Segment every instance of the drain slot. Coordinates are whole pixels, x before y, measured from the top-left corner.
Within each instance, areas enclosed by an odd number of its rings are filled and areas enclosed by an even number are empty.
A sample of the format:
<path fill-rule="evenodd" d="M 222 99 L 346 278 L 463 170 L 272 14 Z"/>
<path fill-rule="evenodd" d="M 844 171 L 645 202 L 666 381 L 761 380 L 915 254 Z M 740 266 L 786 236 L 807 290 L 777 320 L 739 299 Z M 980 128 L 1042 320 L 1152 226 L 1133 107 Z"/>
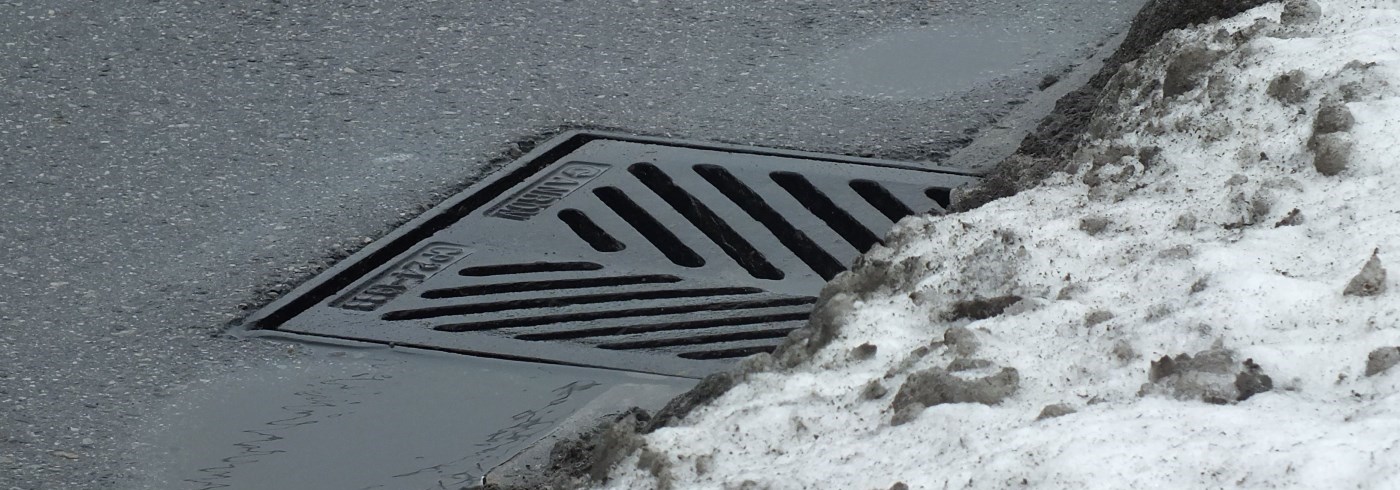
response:
<path fill-rule="evenodd" d="M 610 287 L 645 284 L 675 283 L 682 281 L 680 277 L 669 275 L 642 275 L 630 276 L 518 282 L 430 290 L 423 293 L 421 297 L 430 299 L 464 297 L 527 292 Z"/>
<path fill-rule="evenodd" d="M 662 332 L 693 330 L 784 322 L 806 320 L 808 314 L 804 312 L 792 313 L 686 321 L 584 329 L 542 333 L 516 335 L 517 339 L 536 341 L 571 340 L 587 338 L 617 336 Z"/>
<path fill-rule="evenodd" d="M 595 250 L 602 252 L 617 252 L 625 249 L 625 245 L 616 239 L 596 224 L 584 213 L 575 209 L 563 209 L 556 215 L 572 230 Z"/>
<path fill-rule="evenodd" d="M 598 348 L 613 350 L 626 350 L 649 349 L 719 343 L 745 340 L 776 339 L 785 337 L 796 328 L 783 328 L 772 330 L 756 330 L 721 334 L 699 335 L 667 339 L 609 343 L 599 344 Z"/>
<path fill-rule="evenodd" d="M 929 188 L 924 192 L 930 199 L 937 203 L 940 208 L 945 211 L 951 206 L 951 189 L 945 188 Z"/>
<path fill-rule="evenodd" d="M 770 175 L 773 180 L 787 191 L 805 207 L 855 248 L 863 253 L 881 242 L 877 236 L 829 198 L 802 175 L 791 172 L 775 172 Z"/>
<path fill-rule="evenodd" d="M 595 190 L 594 194 L 649 241 L 670 260 L 677 265 L 693 268 L 705 266 L 705 261 L 657 220 L 638 205 L 622 191 L 614 187 L 603 187 Z"/>
<path fill-rule="evenodd" d="M 679 356 L 686 359 L 701 360 L 727 359 L 740 358 L 772 351 L 771 347 L 763 346 L 752 346 L 739 348 L 719 350 L 711 350 L 680 353 Z"/>
<path fill-rule="evenodd" d="M 601 264 L 586 262 L 533 262 L 531 263 L 507 264 L 470 267 L 462 269 L 458 274 L 464 276 L 488 276 L 552 272 L 583 271 L 594 271 L 604 269 Z"/>
<path fill-rule="evenodd" d="M 531 299 L 434 307 L 387 312 L 382 318 L 386 320 L 410 320 L 527 309 L 535 309 L 630 301 L 740 295 L 762 293 L 762 289 L 747 287 L 643 291 Z"/>
<path fill-rule="evenodd" d="M 694 167 L 695 171 L 754 219 L 764 225 L 779 241 L 825 280 L 830 280 L 847 268 L 843 265 L 765 202 L 762 197 L 723 168 L 715 165 L 703 164 Z"/>
<path fill-rule="evenodd" d="M 698 312 L 752 309 L 787 306 L 807 305 L 815 302 L 815 298 L 804 297 L 700 304 L 657 307 L 540 316 L 455 324 L 440 325 L 432 328 L 439 331 L 454 332 L 481 331 L 555 324 L 561 323 L 637 317 L 653 317 Z"/>
<path fill-rule="evenodd" d="M 911 209 L 880 184 L 869 180 L 854 180 L 850 182 L 850 187 L 859 195 L 888 218 L 892 222 L 897 222 L 915 212 Z"/>
<path fill-rule="evenodd" d="M 782 279 L 784 274 L 767 261 L 763 255 L 708 207 L 675 183 L 670 177 L 653 165 L 639 162 L 629 167 L 630 172 L 695 226 L 755 278 L 774 280 Z"/>

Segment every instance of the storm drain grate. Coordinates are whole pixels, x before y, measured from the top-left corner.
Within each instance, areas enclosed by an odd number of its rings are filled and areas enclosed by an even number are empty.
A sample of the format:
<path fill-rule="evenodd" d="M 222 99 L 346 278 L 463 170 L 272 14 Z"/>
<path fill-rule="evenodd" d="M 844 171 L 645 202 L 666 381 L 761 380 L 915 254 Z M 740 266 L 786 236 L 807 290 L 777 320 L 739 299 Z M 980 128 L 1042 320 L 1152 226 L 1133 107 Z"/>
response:
<path fill-rule="evenodd" d="M 975 180 L 969 176 L 866 159 L 582 132 L 562 136 L 363 250 L 255 315 L 250 328 L 440 349 L 465 353 L 696 377 L 718 370 L 736 358 L 772 350 L 789 332 L 802 326 L 823 283 L 846 269 L 855 257 L 877 244 L 892 224 L 904 216 L 947 206 L 948 189 Z"/>

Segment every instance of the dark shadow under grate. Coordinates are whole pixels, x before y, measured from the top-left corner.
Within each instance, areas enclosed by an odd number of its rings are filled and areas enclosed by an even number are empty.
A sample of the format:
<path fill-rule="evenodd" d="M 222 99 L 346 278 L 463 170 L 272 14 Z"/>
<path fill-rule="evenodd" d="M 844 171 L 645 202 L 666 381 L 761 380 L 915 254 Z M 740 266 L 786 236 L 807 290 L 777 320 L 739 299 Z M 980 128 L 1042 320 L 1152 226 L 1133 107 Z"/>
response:
<path fill-rule="evenodd" d="M 802 326 L 823 283 L 840 273 L 857 256 L 877 244 L 892 224 L 907 215 L 946 207 L 950 188 L 976 180 L 970 176 L 876 160 L 575 132 L 557 139 L 351 257 L 251 318 L 250 328 L 422 347 L 473 354 L 698 377 L 720 369 L 735 358 L 772 350 L 789 332 Z"/>

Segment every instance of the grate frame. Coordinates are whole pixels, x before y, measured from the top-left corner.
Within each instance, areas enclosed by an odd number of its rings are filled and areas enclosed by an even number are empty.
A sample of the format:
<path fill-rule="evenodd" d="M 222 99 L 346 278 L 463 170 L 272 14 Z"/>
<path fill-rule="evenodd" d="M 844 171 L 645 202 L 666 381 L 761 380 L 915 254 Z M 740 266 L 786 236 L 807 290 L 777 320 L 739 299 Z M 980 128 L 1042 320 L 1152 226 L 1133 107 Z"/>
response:
<path fill-rule="evenodd" d="M 978 180 L 973 172 L 875 159 L 589 131 L 565 132 L 393 231 L 249 316 L 240 328 L 260 334 L 321 337 L 433 349 L 480 356 L 595 367 L 697 378 L 724 368 L 738 356 L 770 349 L 790 330 L 801 326 L 822 284 L 866 248 L 878 242 L 898 214 L 946 205 L 947 190 Z"/>

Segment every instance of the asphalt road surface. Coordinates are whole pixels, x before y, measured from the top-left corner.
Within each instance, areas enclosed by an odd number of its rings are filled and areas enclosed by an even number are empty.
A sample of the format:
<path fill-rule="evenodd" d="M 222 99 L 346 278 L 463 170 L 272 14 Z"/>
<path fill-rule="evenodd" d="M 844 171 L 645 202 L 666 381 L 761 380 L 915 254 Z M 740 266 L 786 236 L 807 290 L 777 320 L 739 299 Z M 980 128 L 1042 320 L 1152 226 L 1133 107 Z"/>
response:
<path fill-rule="evenodd" d="M 346 250 L 352 250 L 518 153 L 518 143 L 567 127 L 607 128 L 636 133 L 938 163 L 1015 109 L 1038 102 L 1040 81 L 1079 64 L 1125 26 L 1141 0 L 803 1 L 696 0 L 683 2 L 566 0 L 472 1 L 40 1 L 0 1 L 0 345 L 0 488 L 108 488 L 128 483 L 141 471 L 155 412 L 235 385 L 209 382 L 270 366 L 297 365 L 306 349 L 270 341 L 235 339 L 221 333 L 227 322 Z"/>

